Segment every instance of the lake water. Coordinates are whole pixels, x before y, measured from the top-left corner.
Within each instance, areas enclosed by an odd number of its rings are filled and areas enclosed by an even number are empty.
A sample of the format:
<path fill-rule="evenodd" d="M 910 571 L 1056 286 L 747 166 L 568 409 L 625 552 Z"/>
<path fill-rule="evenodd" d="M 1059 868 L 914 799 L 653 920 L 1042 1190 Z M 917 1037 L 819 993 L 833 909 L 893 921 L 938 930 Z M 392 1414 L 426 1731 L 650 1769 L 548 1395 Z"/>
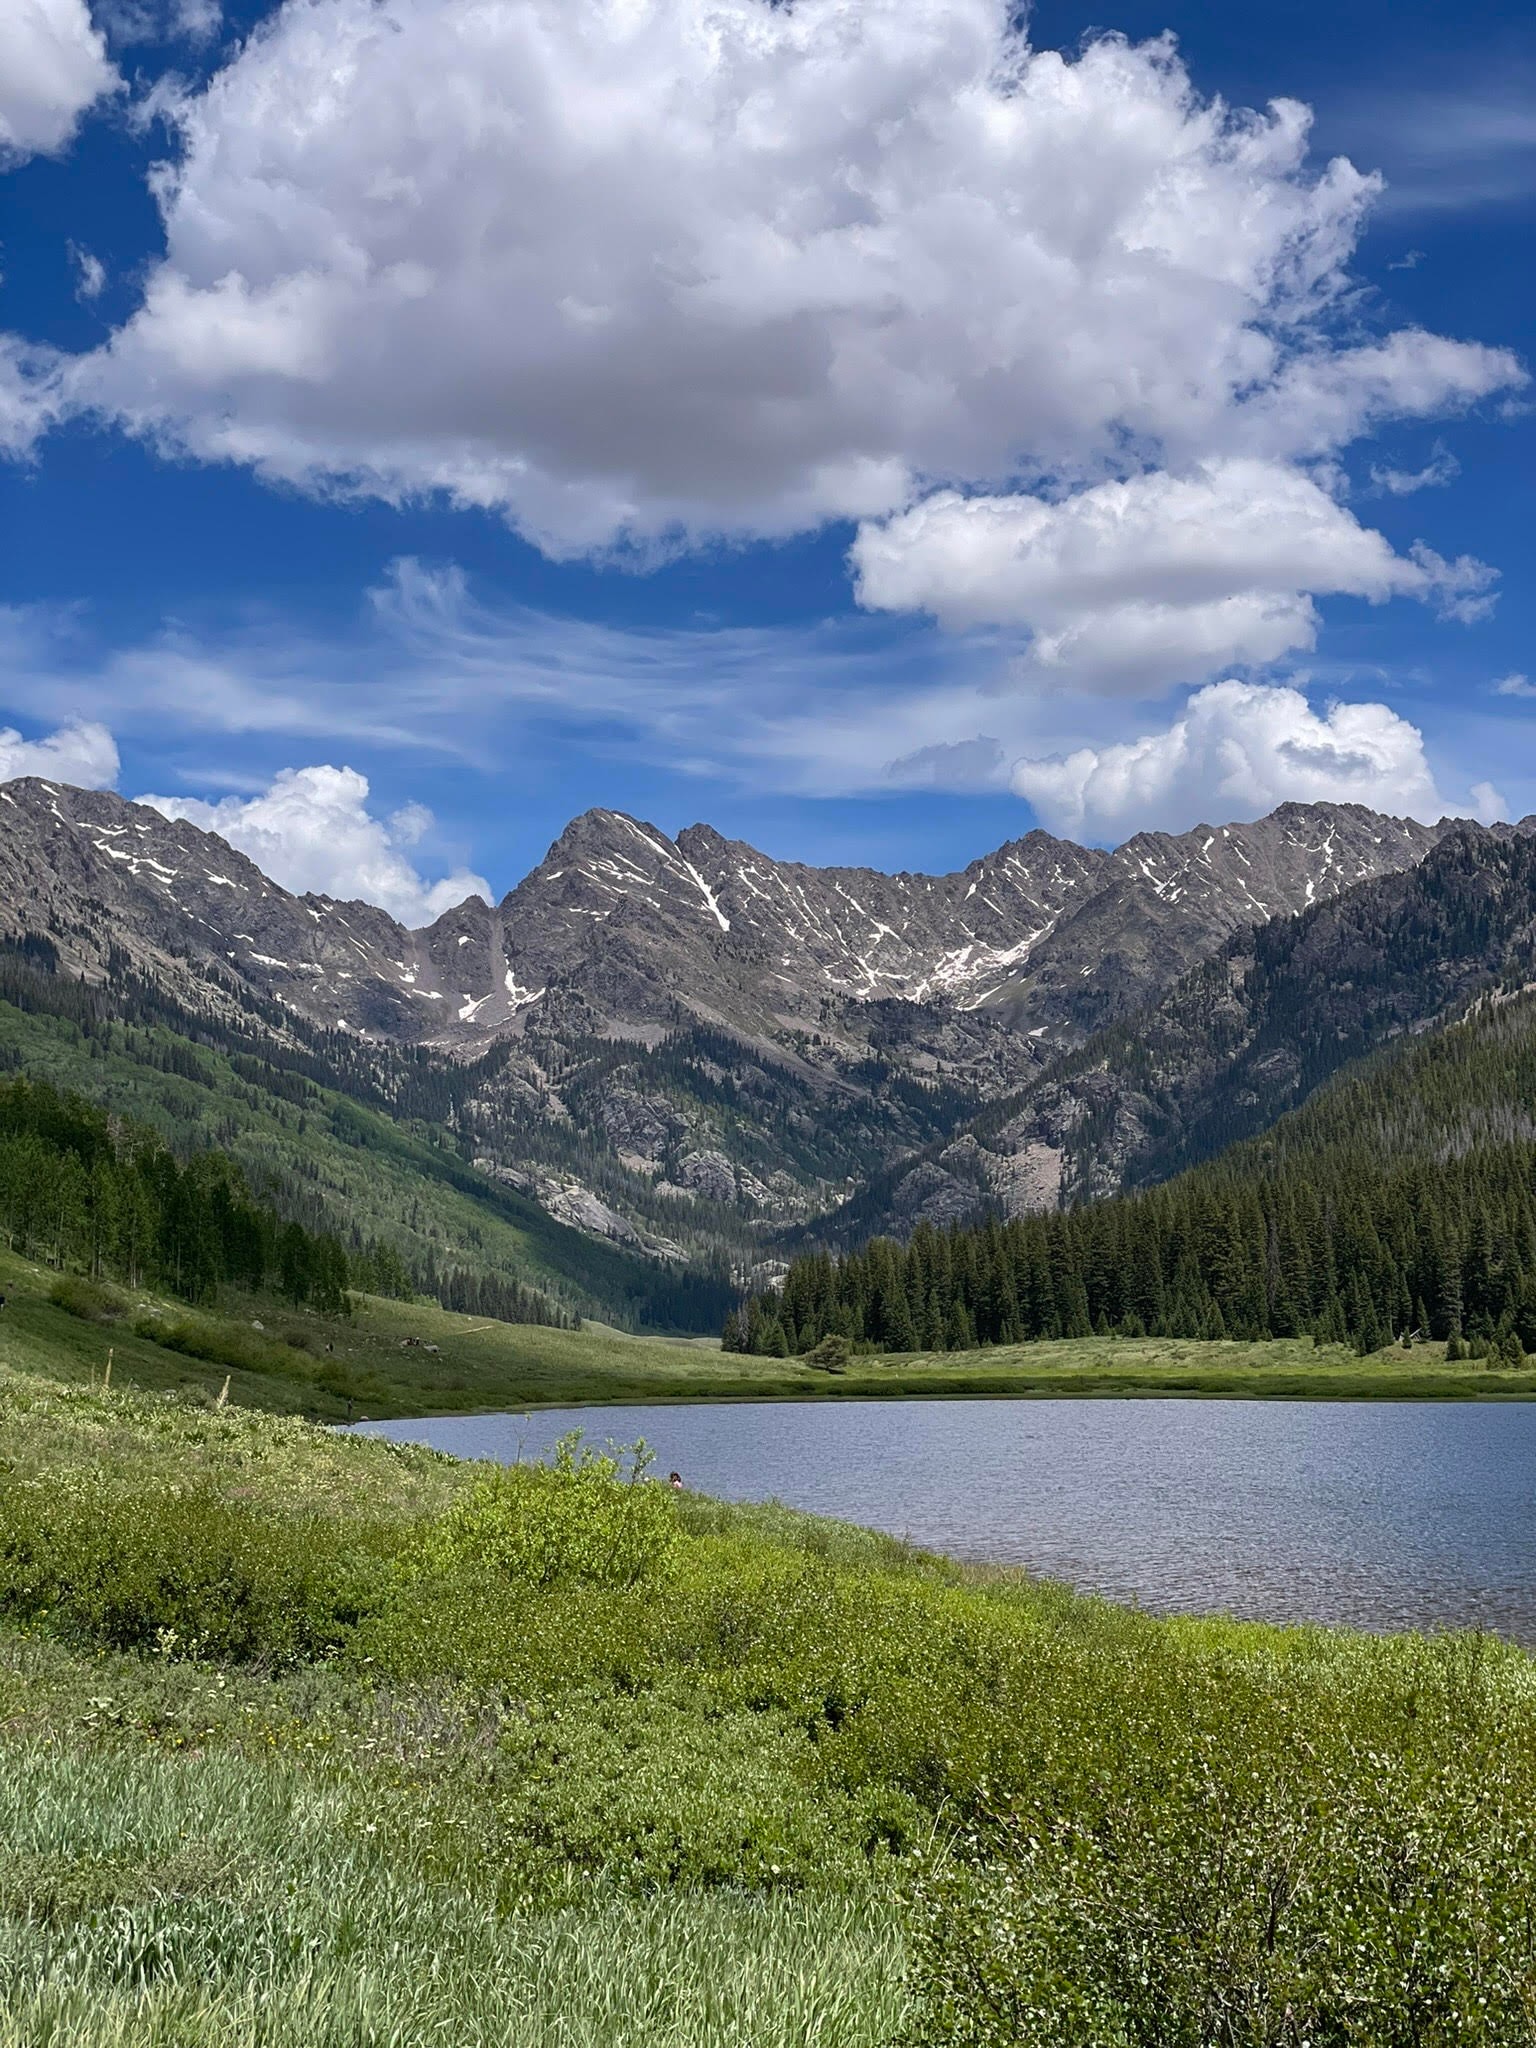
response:
<path fill-rule="evenodd" d="M 1164 1399 L 777 1403 L 587 1409 L 363 1425 L 370 1434 L 428 1443 L 458 1455 L 507 1461 L 542 1457 L 564 1432 L 581 1426 L 592 1443 L 648 1441 L 661 1476 L 677 1468 L 689 1486 L 732 1500 L 768 1500 L 874 1526 L 966 1560 L 1009 1563 L 1157 1611 L 1221 1611 L 1252 1618 L 1319 1621 L 1375 1628 L 1489 1626 L 1536 1645 L 1536 1404 L 1286 1402 Z"/>

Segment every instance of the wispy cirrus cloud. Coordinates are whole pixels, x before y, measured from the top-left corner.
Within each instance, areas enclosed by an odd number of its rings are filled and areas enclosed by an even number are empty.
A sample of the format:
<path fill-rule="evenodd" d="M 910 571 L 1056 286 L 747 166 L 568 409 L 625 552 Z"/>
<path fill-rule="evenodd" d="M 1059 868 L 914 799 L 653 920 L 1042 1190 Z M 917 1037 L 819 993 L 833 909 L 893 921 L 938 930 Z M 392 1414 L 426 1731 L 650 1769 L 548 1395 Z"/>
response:
<path fill-rule="evenodd" d="M 1346 135 L 1384 169 L 1385 181 L 1377 210 L 1388 216 L 1426 216 L 1516 204 L 1536 195 L 1536 70 L 1527 54 L 1492 63 L 1486 57 L 1479 72 L 1468 69 L 1436 90 L 1416 83 L 1391 86 L 1346 99 L 1330 111 L 1329 136 Z M 1423 252 L 1413 249 L 1387 267 L 1407 270 L 1423 259 Z"/>
<path fill-rule="evenodd" d="M 1462 473 L 1459 461 L 1443 443 L 1437 441 L 1432 449 L 1429 461 L 1416 470 L 1407 470 L 1391 465 L 1372 464 L 1369 473 L 1371 486 L 1376 492 L 1395 497 L 1410 495 L 1424 489 L 1446 487 Z"/>
<path fill-rule="evenodd" d="M 90 719 L 125 734 L 162 734 L 173 715 L 184 743 L 250 734 L 289 754 L 301 743 L 333 760 L 344 751 L 434 752 L 486 772 L 543 748 L 568 758 L 614 754 L 735 790 L 829 797 L 908 789 L 1013 791 L 1051 820 L 1103 834 L 1173 819 L 1183 807 L 1341 793 L 1383 807 L 1437 811 L 1436 783 L 1421 733 L 1403 714 L 1377 702 L 1313 705 L 1303 690 L 1223 678 L 1134 742 L 1123 741 L 1124 702 L 1017 687 L 1018 640 L 980 632 L 958 635 L 860 616 L 804 627 L 632 631 L 481 600 L 459 570 L 400 560 L 348 630 L 304 637 L 276 620 L 198 639 L 184 626 L 152 645 L 94 655 L 79 618 L 10 617 L 10 695 L 36 719 Z M 208 811 L 254 832 L 272 812 L 272 789 L 212 770 L 188 775 L 198 792 L 236 782 L 236 793 Z M 1220 764 L 1247 763 L 1234 783 Z"/>
<path fill-rule="evenodd" d="M 0 652 L 8 704 L 32 718 L 100 721 L 122 736 L 291 740 L 435 754 L 486 769 L 537 737 L 566 739 L 598 753 L 618 747 L 686 774 L 754 779 L 811 794 L 890 785 L 892 762 L 955 738 L 956 722 L 990 720 L 1004 738 L 1035 727 L 1022 695 L 1008 687 L 1010 647 L 993 635 L 952 636 L 857 615 L 805 626 L 629 630 L 479 598 L 460 569 L 402 559 L 365 599 L 356 618 L 324 634 L 279 618 L 172 625 L 138 645 L 101 646 L 79 611 L 0 607 Z"/>

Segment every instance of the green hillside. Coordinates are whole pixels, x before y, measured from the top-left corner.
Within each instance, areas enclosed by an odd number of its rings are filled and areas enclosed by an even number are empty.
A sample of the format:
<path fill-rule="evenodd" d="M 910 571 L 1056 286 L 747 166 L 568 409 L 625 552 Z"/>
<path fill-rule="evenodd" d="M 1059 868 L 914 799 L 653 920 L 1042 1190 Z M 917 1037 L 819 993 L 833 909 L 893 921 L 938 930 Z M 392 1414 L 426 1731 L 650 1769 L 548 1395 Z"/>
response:
<path fill-rule="evenodd" d="M 635 1256 L 555 1222 L 528 1197 L 474 1169 L 437 1123 L 392 1111 L 381 1089 L 359 1071 L 355 1095 L 316 1078 L 327 1069 L 300 1046 L 253 1034 L 248 1040 L 200 1020 L 196 1037 L 157 1018 L 164 1005 L 144 1000 L 144 1020 L 118 1014 L 134 1005 L 37 974 L 12 961 L 3 982 L 10 1000 L 0 1001 L 0 1064 L 80 1093 L 108 1109 L 150 1126 L 182 1153 L 216 1146 L 233 1158 L 283 1213 L 313 1230 L 333 1231 L 354 1247 L 371 1239 L 393 1246 L 423 1288 L 434 1293 L 452 1272 L 486 1273 L 543 1289 L 576 1313 L 593 1312 L 646 1328 L 698 1330 L 716 1327 L 733 1292 L 722 1278 Z M 396 1090 L 409 1105 L 410 1088 Z"/>
<path fill-rule="evenodd" d="M 1363 1360 L 1351 1348 L 1283 1338 L 1259 1343 L 1120 1338 L 1039 1342 L 960 1353 L 860 1354 L 835 1371 L 807 1361 L 723 1354 L 716 1343 L 635 1336 L 591 1321 L 573 1331 L 452 1314 L 433 1304 L 355 1295 L 353 1313 L 342 1320 L 276 1300 L 225 1293 L 216 1305 L 193 1308 L 175 1299 L 82 1285 L 0 1251 L 0 1365 L 83 1386 L 101 1387 L 111 1360 L 112 1384 L 227 1401 L 239 1407 L 332 1421 L 679 1401 L 1192 1396 L 1290 1399 L 1536 1399 L 1536 1371 L 1497 1360 L 1446 1362 L 1444 1345 L 1392 1346 Z"/>
<path fill-rule="evenodd" d="M 727 1324 L 727 1347 L 765 1356 L 807 1354 L 827 1339 L 879 1350 L 967 1351 L 983 1345 L 1118 1334 L 1183 1339 L 1309 1337 L 1371 1353 L 1397 1338 L 1428 1338 L 1517 1366 L 1536 1349 L 1536 999 L 1525 993 L 1482 997 L 1465 1019 L 1356 1062 L 1264 1134 L 1144 1192 L 1067 1210 L 940 1232 L 921 1225 L 905 1247 L 882 1239 L 836 1260 L 824 1252 L 795 1260 L 782 1287 L 761 1294 Z"/>

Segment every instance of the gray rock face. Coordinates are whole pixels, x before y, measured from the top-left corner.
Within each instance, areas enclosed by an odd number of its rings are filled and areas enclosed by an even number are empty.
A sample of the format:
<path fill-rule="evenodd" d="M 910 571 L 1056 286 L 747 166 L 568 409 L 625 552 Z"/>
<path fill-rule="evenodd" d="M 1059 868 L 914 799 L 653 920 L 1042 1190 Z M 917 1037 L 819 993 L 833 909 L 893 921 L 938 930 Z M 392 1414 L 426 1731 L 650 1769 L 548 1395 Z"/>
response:
<path fill-rule="evenodd" d="M 500 908 L 510 966 L 523 989 L 576 982 L 599 1010 L 629 1024 L 671 1019 L 679 1002 L 709 1021 L 769 1034 L 817 1017 L 827 999 L 977 1004 L 1092 892 L 1109 856 L 1034 833 L 954 876 L 887 875 L 864 869 L 819 869 L 775 861 L 702 825 L 689 828 L 673 842 L 655 828 L 613 812 L 592 811 L 577 819 Z"/>
<path fill-rule="evenodd" d="M 1053 941 L 1020 964 L 991 999 L 1019 1028 L 1043 1027 L 1053 1043 L 1072 1043 L 1137 1008 L 1222 944 L 1236 930 L 1297 913 L 1376 876 L 1414 866 L 1438 842 L 1452 821 L 1431 826 L 1382 816 L 1359 806 L 1286 804 L 1256 823 L 1197 827 L 1183 835 L 1139 834 L 1113 853 L 1098 891 L 1053 934 Z"/>
<path fill-rule="evenodd" d="M 577 995 L 598 1026 L 643 1038 L 684 1013 L 767 1038 L 821 1019 L 828 1003 L 994 1011 L 1014 1030 L 1069 1041 L 1166 985 L 1240 926 L 1298 910 L 1369 876 L 1414 864 L 1445 829 L 1379 817 L 1356 806 L 1285 806 L 1258 823 L 1138 837 L 1111 854 L 1033 832 L 958 873 L 939 877 L 781 863 L 699 825 L 673 839 L 619 812 L 591 811 L 572 822 L 544 860 L 495 908 L 472 898 L 416 932 L 367 904 L 288 894 L 216 836 L 107 794 L 24 779 L 0 791 L 0 920 L 53 936 L 72 965 L 89 974 L 113 943 L 172 981 L 202 963 L 322 1024 L 462 1052 L 482 1049 L 555 997 Z"/>
<path fill-rule="evenodd" d="M 1033 832 L 953 875 L 926 876 L 781 863 L 698 825 L 671 841 L 655 828 L 607 811 L 579 817 L 500 909 L 510 962 L 525 990 L 576 982 L 599 1008 L 630 1024 L 673 1016 L 679 1001 L 702 1017 L 768 1036 L 821 1016 L 827 1003 L 887 1002 L 995 1013 L 1015 1032 L 1069 1044 L 1142 1003 L 1243 926 L 1294 913 L 1366 878 L 1413 865 L 1444 831 L 1347 805 L 1287 805 L 1252 825 L 1201 826 L 1183 835 L 1142 834 L 1111 854 Z"/>
<path fill-rule="evenodd" d="M 953 875 L 930 876 L 782 863 L 699 824 L 675 838 L 611 810 L 585 812 L 498 907 L 471 899 L 415 932 L 367 904 L 288 894 L 219 838 L 113 796 L 31 779 L 0 788 L 0 935 L 42 934 L 57 947 L 62 970 L 97 981 L 131 970 L 192 1012 L 294 1019 L 376 1044 L 426 1048 L 448 1062 L 488 1059 L 487 1080 L 463 1111 L 462 1133 L 494 1168 L 529 1172 L 550 1206 L 597 1234 L 671 1246 L 674 1213 L 706 1229 L 770 1228 L 829 1205 L 891 1160 L 953 1137 L 980 1104 L 1015 1093 L 1057 1055 L 1161 993 L 1237 931 L 1418 862 L 1445 831 L 1347 806 L 1286 806 L 1256 823 L 1139 836 L 1112 853 L 1032 832 Z M 923 1214 L 959 1214 L 989 1170 L 963 1153 L 938 1166 L 929 1153 Z M 1048 1184 L 1061 1133 L 1042 1132 L 1034 1152 L 1009 1153 L 1018 1200 Z"/>

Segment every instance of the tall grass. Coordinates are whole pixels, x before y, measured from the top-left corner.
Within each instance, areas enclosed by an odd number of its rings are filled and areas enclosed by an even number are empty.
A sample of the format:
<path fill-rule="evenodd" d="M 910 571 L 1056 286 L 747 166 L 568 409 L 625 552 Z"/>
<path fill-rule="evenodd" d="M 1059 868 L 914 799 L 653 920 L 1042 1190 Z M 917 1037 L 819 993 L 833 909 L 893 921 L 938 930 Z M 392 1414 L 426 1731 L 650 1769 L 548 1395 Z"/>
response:
<path fill-rule="evenodd" d="M 547 2048 L 867 2048 L 890 2038 L 903 2015 L 900 1938 L 892 1911 L 845 1898 L 631 1897 L 600 1892 L 580 1904 L 542 1913 L 500 1914 L 471 1865 L 435 1872 L 417 1844 L 382 1830 L 359 1786 L 289 1765 L 235 1756 L 59 1755 L 52 1747 L 26 1743 L 0 1751 L 0 2044 L 14 2048 L 413 2048 L 432 2042 Z"/>

